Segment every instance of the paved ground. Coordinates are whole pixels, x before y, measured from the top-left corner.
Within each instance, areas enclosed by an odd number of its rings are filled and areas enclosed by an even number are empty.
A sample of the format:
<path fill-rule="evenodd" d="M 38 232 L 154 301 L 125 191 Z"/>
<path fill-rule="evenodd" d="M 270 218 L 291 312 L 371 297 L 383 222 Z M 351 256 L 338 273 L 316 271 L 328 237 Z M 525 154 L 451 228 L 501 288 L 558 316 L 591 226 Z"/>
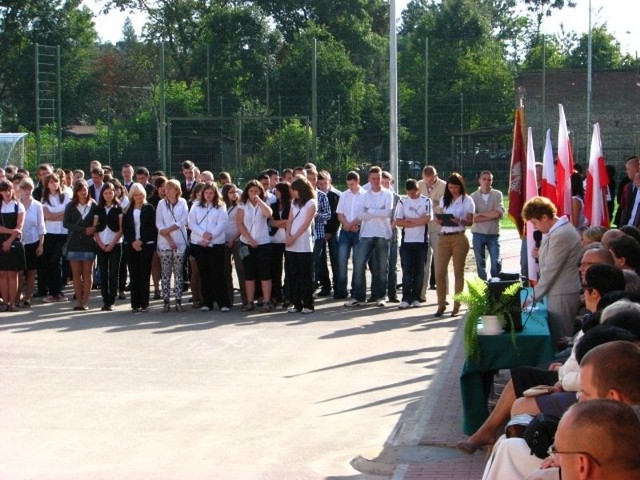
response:
<path fill-rule="evenodd" d="M 457 377 L 462 356 L 458 334 L 461 317 L 433 319 L 435 292 L 430 292 L 430 302 L 424 308 L 407 310 L 370 307 L 350 311 L 334 300 L 319 300 L 315 315 L 199 312 L 161 314 L 157 303 L 149 314 L 132 315 L 123 303 L 115 312 L 99 312 L 100 300 L 93 300 L 90 313 L 71 312 L 71 304 L 37 305 L 32 310 L 0 317 L 0 480 L 45 479 L 281 479 L 476 478 L 481 456 L 465 457 L 450 449 L 430 445 L 450 445 L 462 435 Z"/>

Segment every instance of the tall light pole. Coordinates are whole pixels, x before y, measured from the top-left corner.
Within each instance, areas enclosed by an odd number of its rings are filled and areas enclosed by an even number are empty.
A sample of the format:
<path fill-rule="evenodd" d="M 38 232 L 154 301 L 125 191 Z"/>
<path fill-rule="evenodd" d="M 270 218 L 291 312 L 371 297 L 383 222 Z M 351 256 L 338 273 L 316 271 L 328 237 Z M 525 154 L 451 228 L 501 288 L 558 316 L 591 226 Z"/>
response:
<path fill-rule="evenodd" d="M 587 124 L 585 145 L 588 145 L 591 127 L 591 108 L 592 86 L 592 9 L 591 0 L 589 0 L 588 27 L 588 53 L 587 76 L 587 103 L 586 122 Z"/>
<path fill-rule="evenodd" d="M 389 164 L 390 172 L 394 179 L 398 182 L 398 119 L 397 85 L 398 81 L 397 76 L 397 47 L 396 24 L 396 17 L 395 0 L 390 0 L 389 24 L 390 46 L 390 107 L 389 109 L 390 113 Z"/>

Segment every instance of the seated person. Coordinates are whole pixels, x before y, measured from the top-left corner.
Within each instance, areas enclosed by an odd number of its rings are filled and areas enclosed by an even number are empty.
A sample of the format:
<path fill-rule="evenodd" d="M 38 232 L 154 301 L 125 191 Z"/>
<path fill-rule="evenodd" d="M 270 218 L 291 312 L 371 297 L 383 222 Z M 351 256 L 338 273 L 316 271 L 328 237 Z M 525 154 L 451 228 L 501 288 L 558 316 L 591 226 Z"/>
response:
<path fill-rule="evenodd" d="M 611 330 L 610 326 L 600 326 L 587 333 L 581 341 L 576 355 L 581 359 L 580 376 L 582 392 L 579 398 L 580 402 L 601 398 L 614 400 L 631 405 L 640 405 L 640 377 L 635 374 L 629 376 L 629 372 L 640 372 L 640 347 L 628 341 L 612 341 L 590 348 L 599 341 L 597 337 L 604 338 L 621 329 Z M 483 479 L 490 480 L 507 478 L 511 480 L 524 478 L 531 479 L 553 478 L 558 479 L 557 469 L 548 469 L 554 465 L 551 459 L 543 461 L 531 454 L 530 448 L 522 438 L 509 438 L 499 443 L 485 469 Z M 602 334 L 609 329 L 609 335 Z"/>
<path fill-rule="evenodd" d="M 555 391 L 576 391 L 578 386 L 577 379 L 578 365 L 571 356 L 565 365 L 552 364 L 548 370 L 531 367 L 522 367 L 511 370 L 511 379 L 505 387 L 494 409 L 480 428 L 466 441 L 457 442 L 456 447 L 462 452 L 472 454 L 481 447 L 495 443 L 499 430 L 509 419 L 512 414 L 529 413 L 537 414 L 534 405 L 538 403 L 534 400 L 528 402 L 520 409 L 513 411 L 514 403 L 523 396 L 523 392 L 527 389 L 537 385 L 555 385 Z M 624 277 L 618 269 L 606 264 L 589 265 L 583 276 L 584 280 L 591 269 L 596 268 L 589 276 L 588 292 L 585 299 L 588 311 L 595 312 L 599 301 L 602 296 L 612 291 L 624 289 Z M 583 256 L 583 261 L 587 258 L 588 250 Z"/>

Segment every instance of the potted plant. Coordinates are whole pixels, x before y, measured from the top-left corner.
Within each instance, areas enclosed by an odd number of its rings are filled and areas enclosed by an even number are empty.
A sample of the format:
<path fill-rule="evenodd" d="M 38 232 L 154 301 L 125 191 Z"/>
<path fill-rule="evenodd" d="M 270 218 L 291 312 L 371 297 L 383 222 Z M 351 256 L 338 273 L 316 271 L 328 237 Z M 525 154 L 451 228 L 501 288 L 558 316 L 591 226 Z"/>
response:
<path fill-rule="evenodd" d="M 497 298 L 492 295 L 486 282 L 478 277 L 467 280 L 467 290 L 455 295 L 453 299 L 467 307 L 464 330 L 464 344 L 467 358 L 477 362 L 480 357 L 480 350 L 478 338 L 478 323 L 481 318 L 489 316 L 496 316 L 501 328 L 497 331 L 490 327 L 488 331 L 495 333 L 501 333 L 505 330 L 510 332 L 512 343 L 516 348 L 516 332 L 513 314 L 512 300 L 519 294 L 522 287 L 519 282 L 509 285 Z"/>

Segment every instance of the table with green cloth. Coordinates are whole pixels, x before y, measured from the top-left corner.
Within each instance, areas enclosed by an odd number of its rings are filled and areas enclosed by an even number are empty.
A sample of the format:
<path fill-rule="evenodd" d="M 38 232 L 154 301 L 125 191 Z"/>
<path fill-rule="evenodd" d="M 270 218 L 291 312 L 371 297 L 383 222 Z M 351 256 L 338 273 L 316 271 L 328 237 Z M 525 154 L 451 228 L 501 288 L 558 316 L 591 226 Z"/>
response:
<path fill-rule="evenodd" d="M 537 366 L 552 361 L 555 353 L 552 342 L 548 325 L 548 317 L 546 309 L 543 304 L 539 304 L 531 311 L 522 311 L 523 331 L 516 333 L 516 341 L 517 349 L 513 346 L 511 336 L 508 332 L 496 335 L 479 335 L 481 354 L 480 359 L 477 363 L 467 358 L 462 369 L 460 380 L 463 411 L 463 430 L 465 434 L 470 435 L 478 429 L 489 415 L 487 403 L 495 371 L 522 366 Z"/>

